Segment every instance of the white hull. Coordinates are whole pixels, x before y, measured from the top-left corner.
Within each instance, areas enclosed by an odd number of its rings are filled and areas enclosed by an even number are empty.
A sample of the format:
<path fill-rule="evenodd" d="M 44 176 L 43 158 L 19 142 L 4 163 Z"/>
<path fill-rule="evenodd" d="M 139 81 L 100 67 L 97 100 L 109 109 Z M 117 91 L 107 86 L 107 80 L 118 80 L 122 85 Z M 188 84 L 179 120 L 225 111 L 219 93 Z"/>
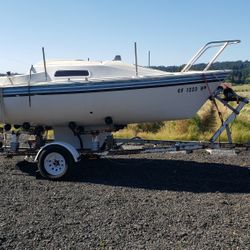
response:
<path fill-rule="evenodd" d="M 181 86 L 168 86 L 155 88 L 151 88 L 101 92 L 91 93 L 82 93 L 50 95 L 34 95 L 30 97 L 31 104 L 29 107 L 29 96 L 4 97 L 4 106 L 0 116 L 1 121 L 12 124 L 21 124 L 26 121 L 34 124 L 56 126 L 67 126 L 70 121 L 73 121 L 80 125 L 86 126 L 101 125 L 105 125 L 104 119 L 109 116 L 112 117 L 114 124 L 120 125 L 122 124 L 146 122 L 189 118 L 194 116 L 210 95 L 205 83 L 193 84 Z M 220 82 L 210 82 L 209 87 L 212 92 L 219 86 Z M 178 93 L 178 89 L 183 89 L 183 93 Z"/>

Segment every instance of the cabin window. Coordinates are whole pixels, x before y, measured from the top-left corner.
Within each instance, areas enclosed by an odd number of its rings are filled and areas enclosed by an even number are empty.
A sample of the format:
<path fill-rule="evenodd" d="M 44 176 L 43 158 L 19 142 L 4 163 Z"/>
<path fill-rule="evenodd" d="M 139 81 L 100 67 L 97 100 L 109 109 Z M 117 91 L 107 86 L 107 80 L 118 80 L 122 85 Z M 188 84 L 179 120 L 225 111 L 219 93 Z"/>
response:
<path fill-rule="evenodd" d="M 54 75 L 56 77 L 65 77 L 80 76 L 89 76 L 89 71 L 85 70 L 58 70 L 60 71 L 56 71 Z"/>

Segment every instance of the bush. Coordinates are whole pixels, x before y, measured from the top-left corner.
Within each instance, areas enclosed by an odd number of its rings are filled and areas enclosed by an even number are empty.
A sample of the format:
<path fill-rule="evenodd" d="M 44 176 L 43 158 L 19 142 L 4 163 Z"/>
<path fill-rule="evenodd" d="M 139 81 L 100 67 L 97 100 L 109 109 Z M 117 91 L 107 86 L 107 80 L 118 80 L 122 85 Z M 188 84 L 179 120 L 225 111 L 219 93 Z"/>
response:
<path fill-rule="evenodd" d="M 143 123 L 137 124 L 137 131 L 140 132 L 145 132 L 149 133 L 149 132 L 153 133 L 157 133 L 164 125 L 164 122 L 160 122 L 162 121 L 158 122 L 146 123 Z"/>

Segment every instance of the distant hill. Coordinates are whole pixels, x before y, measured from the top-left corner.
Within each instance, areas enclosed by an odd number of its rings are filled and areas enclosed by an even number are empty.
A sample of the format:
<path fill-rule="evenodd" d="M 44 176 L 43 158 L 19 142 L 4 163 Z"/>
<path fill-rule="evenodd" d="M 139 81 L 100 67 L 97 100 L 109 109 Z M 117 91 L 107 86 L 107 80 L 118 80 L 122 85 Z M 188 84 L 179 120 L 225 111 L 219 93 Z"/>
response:
<path fill-rule="evenodd" d="M 227 81 L 229 81 L 233 83 L 238 84 L 250 83 L 250 61 L 227 61 L 223 62 L 215 62 L 211 67 L 211 69 L 217 70 L 226 69 L 230 69 L 233 71 L 232 72 L 228 78 Z M 182 68 L 186 65 L 183 65 L 179 66 L 153 66 L 152 68 L 170 72 L 178 72 L 182 70 Z M 198 64 L 197 64 L 192 67 L 193 70 L 202 70 L 205 68 L 206 64 L 202 63 Z"/>

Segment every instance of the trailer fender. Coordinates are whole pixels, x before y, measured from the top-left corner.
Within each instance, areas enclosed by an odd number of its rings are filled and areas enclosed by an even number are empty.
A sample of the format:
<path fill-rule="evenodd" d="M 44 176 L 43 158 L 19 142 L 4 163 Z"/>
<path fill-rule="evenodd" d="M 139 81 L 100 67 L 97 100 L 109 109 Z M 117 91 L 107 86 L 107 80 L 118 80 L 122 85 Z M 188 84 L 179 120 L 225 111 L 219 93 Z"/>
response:
<path fill-rule="evenodd" d="M 38 152 L 35 157 L 34 162 L 38 162 L 39 157 L 42 151 L 46 148 L 53 145 L 59 146 L 67 150 L 71 155 L 75 162 L 78 162 L 79 160 L 80 155 L 79 153 L 71 144 L 63 142 L 53 142 L 48 144 L 47 144 L 41 148 Z"/>

